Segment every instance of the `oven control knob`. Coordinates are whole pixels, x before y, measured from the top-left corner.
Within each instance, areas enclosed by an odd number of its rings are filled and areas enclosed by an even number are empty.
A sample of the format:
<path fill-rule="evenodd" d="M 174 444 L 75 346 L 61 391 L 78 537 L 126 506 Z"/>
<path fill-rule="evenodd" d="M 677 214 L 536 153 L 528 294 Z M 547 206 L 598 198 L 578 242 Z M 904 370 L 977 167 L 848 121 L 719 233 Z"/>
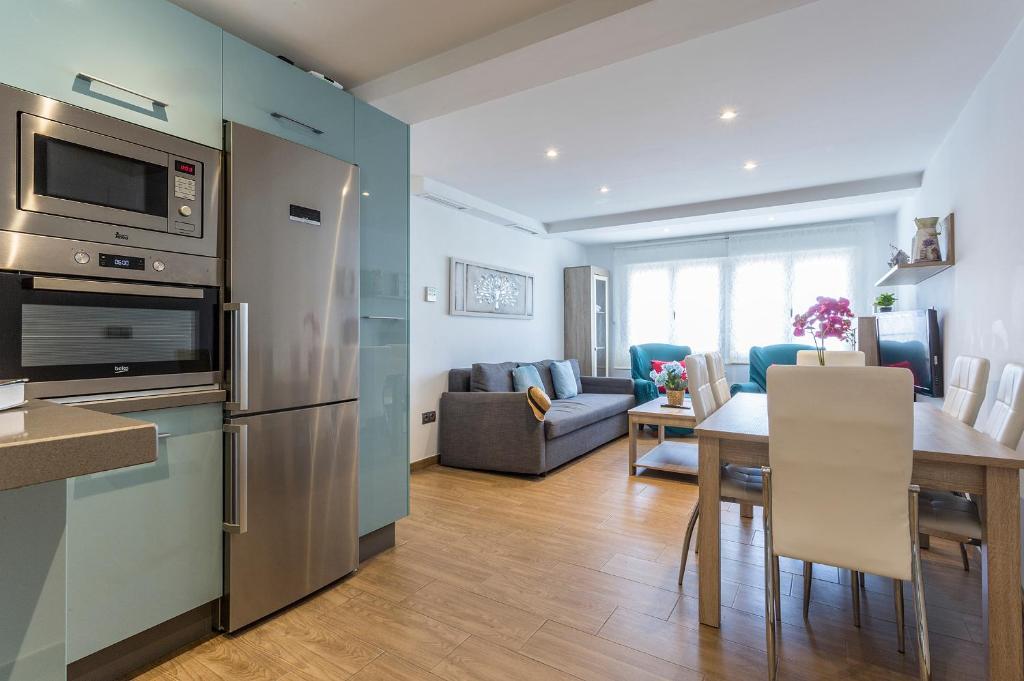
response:
<path fill-rule="evenodd" d="M 74 260 L 79 264 L 86 265 L 90 260 L 91 259 L 89 254 L 83 251 L 79 251 L 74 254 Z"/>
<path fill-rule="evenodd" d="M 192 214 L 192 210 L 190 206 L 186 205 L 182 205 L 179 209 L 179 213 L 184 217 L 188 217 Z"/>
<path fill-rule="evenodd" d="M 155 260 L 152 265 L 153 269 L 158 272 L 162 272 L 165 268 L 165 263 L 160 260 Z"/>

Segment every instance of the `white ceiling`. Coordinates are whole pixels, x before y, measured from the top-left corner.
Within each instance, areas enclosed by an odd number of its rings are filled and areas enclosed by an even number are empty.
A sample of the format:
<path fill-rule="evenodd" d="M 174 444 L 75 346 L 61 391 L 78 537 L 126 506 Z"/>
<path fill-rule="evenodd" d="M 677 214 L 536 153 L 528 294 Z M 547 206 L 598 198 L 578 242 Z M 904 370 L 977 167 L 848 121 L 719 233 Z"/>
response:
<path fill-rule="evenodd" d="M 423 60 L 566 4 L 571 0 L 264 0 L 171 0 L 176 4 L 216 24 L 274 54 L 284 54 L 305 68 L 312 68 L 332 76 L 347 87 L 352 87 Z"/>
<path fill-rule="evenodd" d="M 916 173 L 926 166 L 968 98 L 1024 15 L 1022 0 L 857 0 L 820 0 L 695 37 L 680 27 L 681 42 L 547 82 L 415 124 L 412 129 L 412 170 L 546 223 L 572 221 L 561 235 L 582 240 L 623 240 L 583 234 L 590 229 L 608 230 L 618 224 L 639 230 L 632 212 L 675 206 L 683 216 L 690 204 Z M 706 10 L 709 3 L 656 0 L 575 30 L 599 36 L 602 25 L 637 26 L 661 20 L 666 8 Z M 522 60 L 524 51 L 548 49 L 553 38 L 467 69 L 460 87 L 489 89 L 508 60 Z M 736 107 L 740 117 L 727 123 L 717 119 L 722 107 Z M 599 52 L 620 47 L 606 41 L 575 47 Z M 891 196 L 881 195 L 874 210 L 892 212 Z M 547 147 L 559 148 L 557 160 L 544 158 Z M 750 173 L 741 167 L 748 158 L 760 165 Z M 433 82 L 416 86 L 428 99 Z M 749 3 L 721 0 L 715 6 L 731 3 L 749 8 Z M 589 225 L 588 216 L 606 216 Z"/>

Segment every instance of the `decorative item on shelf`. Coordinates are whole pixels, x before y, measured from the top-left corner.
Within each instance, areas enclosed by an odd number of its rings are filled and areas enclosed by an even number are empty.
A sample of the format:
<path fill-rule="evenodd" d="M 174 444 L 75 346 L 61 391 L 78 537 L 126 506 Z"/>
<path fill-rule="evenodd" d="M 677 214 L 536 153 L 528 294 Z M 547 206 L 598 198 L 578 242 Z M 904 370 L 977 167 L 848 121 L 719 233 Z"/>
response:
<path fill-rule="evenodd" d="M 534 293 L 534 278 L 532 274 L 488 266 L 452 258 L 451 262 L 450 311 L 451 315 L 459 315 L 531 319 L 533 315 Z"/>
<path fill-rule="evenodd" d="M 891 256 L 887 263 L 890 268 L 894 268 L 899 266 L 908 264 L 910 261 L 910 256 L 896 245 L 890 242 Z"/>
<path fill-rule="evenodd" d="M 938 262 L 942 260 L 939 246 L 938 217 L 914 218 L 917 229 L 913 240 L 914 262 Z"/>
<path fill-rule="evenodd" d="M 878 312 L 892 312 L 894 303 L 897 301 L 897 297 L 892 293 L 886 292 L 878 295 L 874 303 L 875 311 Z"/>
<path fill-rule="evenodd" d="M 814 343 L 820 365 L 825 367 L 825 341 L 830 338 L 835 338 L 852 345 L 855 337 L 852 321 L 855 315 L 850 308 L 850 301 L 842 297 L 837 299 L 819 296 L 814 304 L 804 313 L 795 315 L 793 323 L 793 335 L 798 338 L 810 334 Z"/>
<path fill-rule="evenodd" d="M 655 385 L 660 388 L 664 387 L 668 404 L 680 408 L 683 404 L 683 399 L 688 383 L 683 366 L 679 361 L 664 363 L 660 371 L 651 370 L 650 376 Z"/>

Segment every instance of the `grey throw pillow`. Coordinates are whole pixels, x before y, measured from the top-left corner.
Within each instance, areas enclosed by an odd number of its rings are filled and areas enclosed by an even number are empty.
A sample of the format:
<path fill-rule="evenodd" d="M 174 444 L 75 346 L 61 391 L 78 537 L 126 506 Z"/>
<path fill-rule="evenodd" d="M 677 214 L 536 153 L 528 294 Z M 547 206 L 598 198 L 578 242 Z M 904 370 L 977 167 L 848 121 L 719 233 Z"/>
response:
<path fill-rule="evenodd" d="M 472 365 L 470 381 L 472 392 L 514 392 L 512 373 L 516 366 L 515 362 L 506 362 L 502 363 L 478 363 Z"/>

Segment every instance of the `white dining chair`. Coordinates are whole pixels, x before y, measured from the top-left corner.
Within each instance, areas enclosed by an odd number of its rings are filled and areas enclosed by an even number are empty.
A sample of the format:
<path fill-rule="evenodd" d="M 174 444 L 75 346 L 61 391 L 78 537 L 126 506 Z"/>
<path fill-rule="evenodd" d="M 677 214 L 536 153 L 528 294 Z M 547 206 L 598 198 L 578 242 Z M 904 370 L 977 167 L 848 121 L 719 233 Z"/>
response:
<path fill-rule="evenodd" d="M 721 468 L 720 496 L 723 501 L 752 506 L 760 506 L 762 502 L 762 485 L 760 469 L 726 465 Z M 698 424 L 714 413 L 719 408 L 710 379 L 706 355 L 696 354 L 685 358 L 692 407 Z M 694 529 L 699 516 L 700 503 L 699 498 L 692 510 L 688 520 L 682 548 L 678 578 L 678 584 L 682 585 Z M 774 564 L 774 583 L 779 584 L 779 565 L 777 560 Z"/>
<path fill-rule="evenodd" d="M 776 365 L 768 368 L 769 466 L 762 469 L 765 531 L 766 638 L 770 681 L 776 679 L 778 639 L 776 581 L 771 567 L 781 556 L 833 565 L 850 570 L 855 613 L 859 604 L 858 573 L 866 572 L 893 579 L 899 647 L 904 648 L 902 583 L 908 580 L 913 582 L 920 679 L 929 680 L 931 667 L 918 538 L 918 488 L 912 485 L 914 398 L 912 373 L 883 367 L 837 367 L 827 372 L 808 367 Z"/>
<path fill-rule="evenodd" d="M 968 425 L 974 426 L 984 399 L 990 366 L 988 359 L 969 356 L 957 356 L 954 361 L 946 388 L 942 410 Z"/>
<path fill-rule="evenodd" d="M 718 407 L 722 406 L 731 398 L 730 385 L 726 377 L 724 361 L 719 351 L 705 353 L 705 359 L 709 376 L 709 380 L 716 403 Z"/>
<path fill-rule="evenodd" d="M 959 543 L 964 570 L 969 572 L 970 564 L 965 544 L 980 546 L 983 532 L 983 526 L 977 501 L 972 497 L 954 492 L 923 490 L 920 499 L 920 516 L 921 532 L 926 535 L 950 539 Z M 992 406 L 980 430 L 1007 447 L 1016 449 L 1024 432 L 1024 365 L 1009 362 L 1003 369 Z"/>
<path fill-rule="evenodd" d="M 825 350 L 825 367 L 853 366 L 865 366 L 866 362 L 865 352 L 859 351 L 837 351 Z M 817 350 L 799 350 L 797 353 L 797 359 L 796 364 L 799 366 L 821 366 L 819 360 Z"/>

